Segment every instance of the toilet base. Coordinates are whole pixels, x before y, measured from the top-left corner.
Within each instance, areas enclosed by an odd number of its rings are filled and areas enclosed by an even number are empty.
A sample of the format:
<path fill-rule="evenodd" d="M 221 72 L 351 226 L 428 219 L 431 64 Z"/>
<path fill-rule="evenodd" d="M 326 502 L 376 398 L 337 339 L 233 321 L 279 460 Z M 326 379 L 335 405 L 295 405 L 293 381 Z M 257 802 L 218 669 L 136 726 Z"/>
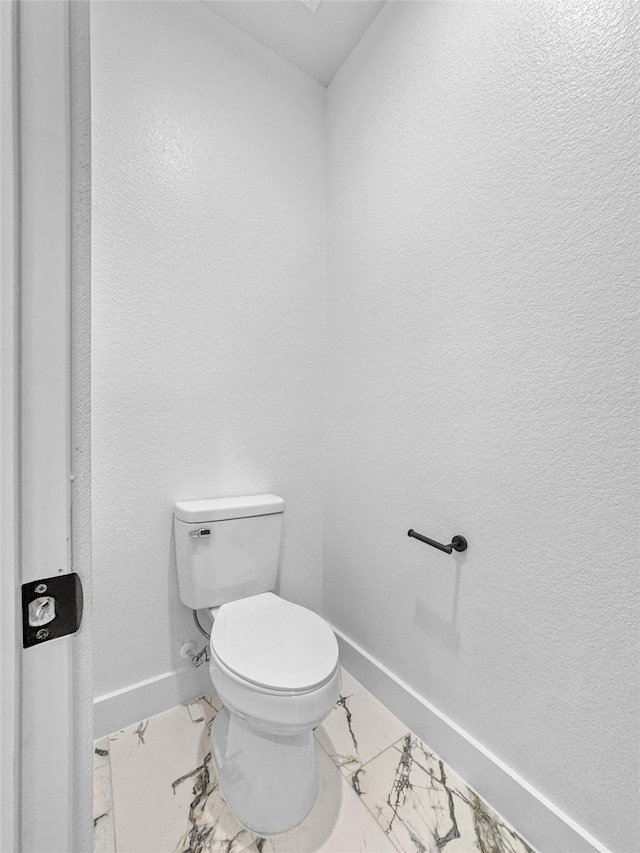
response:
<path fill-rule="evenodd" d="M 228 805 L 243 826 L 252 832 L 263 836 L 285 832 L 300 823 L 310 812 L 315 802 L 319 787 L 319 777 L 312 729 L 289 737 L 256 730 L 224 707 L 214 719 L 211 729 L 212 756 L 221 790 Z"/>

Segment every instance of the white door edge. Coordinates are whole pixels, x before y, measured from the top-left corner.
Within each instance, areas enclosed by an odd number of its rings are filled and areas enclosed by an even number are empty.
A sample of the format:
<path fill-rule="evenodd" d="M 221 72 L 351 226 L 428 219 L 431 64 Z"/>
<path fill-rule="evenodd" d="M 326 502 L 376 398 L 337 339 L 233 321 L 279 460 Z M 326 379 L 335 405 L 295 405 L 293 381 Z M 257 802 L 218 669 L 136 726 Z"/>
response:
<path fill-rule="evenodd" d="M 0 680 L 2 687 L 0 694 L 0 850 L 14 851 L 18 835 L 19 769 L 17 744 L 19 739 L 19 715 L 16 701 L 20 688 L 19 683 L 18 656 L 20 651 L 19 626 L 17 617 L 18 553 L 16 502 L 18 482 L 18 458 L 17 397 L 18 361 L 16 325 L 18 304 L 17 299 L 18 270 L 17 253 L 18 222 L 16 172 L 16 63 L 17 9 L 15 2 L 1 2 L 0 7 L 0 124 L 1 131 L 0 202 L 1 207 L 0 296 L 0 563 Z"/>

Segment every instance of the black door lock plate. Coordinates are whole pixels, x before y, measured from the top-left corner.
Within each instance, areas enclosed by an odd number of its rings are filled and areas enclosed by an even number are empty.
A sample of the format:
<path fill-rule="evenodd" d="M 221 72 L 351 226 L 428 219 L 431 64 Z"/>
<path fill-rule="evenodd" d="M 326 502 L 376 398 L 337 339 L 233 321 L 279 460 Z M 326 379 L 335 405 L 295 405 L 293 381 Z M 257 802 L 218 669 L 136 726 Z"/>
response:
<path fill-rule="evenodd" d="M 26 648 L 76 632 L 81 625 L 83 606 L 83 593 L 81 581 L 77 573 L 66 573 L 29 582 L 22 585 L 23 648 Z"/>

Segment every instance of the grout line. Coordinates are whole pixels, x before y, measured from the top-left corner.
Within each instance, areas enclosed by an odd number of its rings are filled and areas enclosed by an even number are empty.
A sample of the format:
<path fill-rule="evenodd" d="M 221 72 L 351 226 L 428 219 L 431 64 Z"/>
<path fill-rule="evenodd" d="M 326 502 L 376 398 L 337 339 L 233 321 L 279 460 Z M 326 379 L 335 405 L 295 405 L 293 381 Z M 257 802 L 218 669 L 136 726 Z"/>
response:
<path fill-rule="evenodd" d="M 365 763 L 361 765 L 363 768 L 369 765 L 373 761 L 380 757 L 384 753 L 393 748 L 399 743 L 405 739 L 406 734 L 410 734 L 414 737 L 418 737 L 406 727 L 406 733 L 383 749 L 381 750 L 374 756 Z"/>
<path fill-rule="evenodd" d="M 403 739 L 410 730 L 396 715 L 373 694 L 354 676 L 344 667 L 342 667 L 343 671 L 347 673 L 360 689 L 364 695 L 363 698 L 368 702 L 372 699 L 372 704 L 380 706 L 401 728 L 405 729 L 405 734 L 380 749 L 370 758 L 363 762 L 359 765 L 363 768 L 372 761 L 379 757 L 385 751 Z"/>
<path fill-rule="evenodd" d="M 113 782 L 111 762 L 111 752 L 108 738 L 106 736 L 93 741 L 93 750 L 100 748 L 100 744 L 106 744 L 107 756 L 100 756 L 104 760 L 103 769 L 106 765 L 107 773 L 107 793 L 105 805 L 107 807 L 104 813 L 104 822 L 102 825 L 108 842 L 110 839 L 113 843 L 111 850 L 105 850 L 105 853 L 116 853 L 117 847 L 115 837 L 115 820 L 113 790 Z M 93 839 L 95 844 L 95 838 L 96 826 L 94 823 L 93 834 Z M 95 785 L 95 762 L 94 767 L 92 780 Z M 109 827 L 109 829 L 104 829 L 104 827 Z"/>
<path fill-rule="evenodd" d="M 117 849 L 115 811 L 115 803 L 113 793 L 113 780 L 111 760 L 111 749 L 107 738 L 108 750 L 109 782 L 109 790 L 111 802 L 111 807 L 109 813 L 109 818 L 111 826 L 111 837 L 113 841 L 113 853 L 116 853 Z"/>
<path fill-rule="evenodd" d="M 329 753 L 320 745 L 330 761 L 331 765 L 337 773 L 342 787 L 343 784 L 349 792 L 347 796 L 354 798 L 363 808 L 375 827 L 376 833 L 382 833 L 387 839 L 389 837 L 380 823 L 359 794 L 354 790 L 342 771 L 342 767 L 336 764 Z M 405 853 L 392 839 L 389 840 L 400 853 Z M 322 853 L 322 848 L 317 852 Z"/>
<path fill-rule="evenodd" d="M 393 833 L 386 831 L 372 810 L 360 797 L 362 804 L 371 816 L 383 834 L 400 853 L 406 853 Z M 381 809 L 378 809 L 378 814 L 381 814 Z"/>

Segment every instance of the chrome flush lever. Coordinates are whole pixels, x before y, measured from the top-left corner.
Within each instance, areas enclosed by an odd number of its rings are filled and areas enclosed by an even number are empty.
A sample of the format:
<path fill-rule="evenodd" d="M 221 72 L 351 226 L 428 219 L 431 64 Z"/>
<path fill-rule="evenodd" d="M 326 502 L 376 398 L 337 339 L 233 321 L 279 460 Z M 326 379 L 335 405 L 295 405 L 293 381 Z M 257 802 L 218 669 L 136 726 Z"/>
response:
<path fill-rule="evenodd" d="M 211 532 L 209 528 L 202 528 L 189 532 L 189 537 L 193 538 L 197 538 L 209 536 Z"/>

